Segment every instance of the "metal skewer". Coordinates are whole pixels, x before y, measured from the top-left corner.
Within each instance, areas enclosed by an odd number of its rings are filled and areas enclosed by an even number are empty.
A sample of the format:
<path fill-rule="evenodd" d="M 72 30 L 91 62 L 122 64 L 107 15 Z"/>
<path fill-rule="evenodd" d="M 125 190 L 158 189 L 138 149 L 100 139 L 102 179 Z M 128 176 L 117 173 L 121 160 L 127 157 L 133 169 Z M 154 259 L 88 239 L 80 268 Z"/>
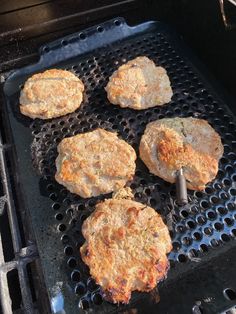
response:
<path fill-rule="evenodd" d="M 181 206 L 186 205 L 188 202 L 187 189 L 186 184 L 186 180 L 183 173 L 183 169 L 182 168 L 178 171 L 177 172 L 176 181 L 177 199 L 177 203 Z"/>

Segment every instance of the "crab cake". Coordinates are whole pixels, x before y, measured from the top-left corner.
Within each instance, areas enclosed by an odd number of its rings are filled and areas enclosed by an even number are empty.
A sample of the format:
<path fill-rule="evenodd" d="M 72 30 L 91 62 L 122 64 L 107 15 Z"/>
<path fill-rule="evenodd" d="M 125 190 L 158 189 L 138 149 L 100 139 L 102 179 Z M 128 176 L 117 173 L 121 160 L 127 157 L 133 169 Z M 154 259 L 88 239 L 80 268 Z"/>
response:
<path fill-rule="evenodd" d="M 56 160 L 57 171 L 55 177 L 58 182 L 66 187 L 70 192 L 78 194 L 82 197 L 86 198 L 112 192 L 124 187 L 127 181 L 132 180 L 135 170 L 135 166 L 136 154 L 133 148 L 123 140 L 119 139 L 116 133 L 111 132 L 101 129 L 96 129 L 94 131 L 63 139 L 58 146 L 58 152 L 59 154 Z"/>
<path fill-rule="evenodd" d="M 97 283 L 101 286 L 105 299 L 114 303 L 128 303 L 131 296 L 133 290 L 150 292 L 157 284 L 161 280 L 166 276 L 169 267 L 169 263 L 166 254 L 170 252 L 172 248 L 171 241 L 167 227 L 162 220 L 161 216 L 152 208 L 135 201 L 124 199 L 108 199 L 103 202 L 96 205 L 96 209 L 84 222 L 82 228 L 82 234 L 86 240 L 80 250 L 82 259 L 90 268 L 90 273 Z"/>
<path fill-rule="evenodd" d="M 187 118 L 177 118 L 163 119 L 152 122 L 147 125 L 145 132 L 141 139 L 140 146 L 140 156 L 151 172 L 169 182 L 174 183 L 176 178 L 176 172 L 182 168 L 189 189 L 196 190 L 203 190 L 206 184 L 211 181 L 216 177 L 218 170 L 218 163 L 223 154 L 223 147 L 220 137 L 210 125 L 204 120 L 189 117 Z"/>
<path fill-rule="evenodd" d="M 83 97 L 84 86 L 81 80 L 72 73 L 68 71 L 57 69 L 51 69 L 44 72 L 36 74 L 29 78 L 26 82 L 20 96 L 20 109 L 21 113 L 32 118 L 48 119 L 62 116 L 67 114 L 73 112 L 80 107 Z"/>
<path fill-rule="evenodd" d="M 134 59 L 119 67 L 117 71 L 115 71 L 109 79 L 109 81 L 105 89 L 107 92 L 107 96 L 110 102 L 123 108 L 130 108 L 140 110 L 156 106 L 161 106 L 171 101 L 173 93 L 170 85 L 170 81 L 165 69 L 160 66 L 156 66 L 154 62 L 146 57 L 142 56 Z"/>

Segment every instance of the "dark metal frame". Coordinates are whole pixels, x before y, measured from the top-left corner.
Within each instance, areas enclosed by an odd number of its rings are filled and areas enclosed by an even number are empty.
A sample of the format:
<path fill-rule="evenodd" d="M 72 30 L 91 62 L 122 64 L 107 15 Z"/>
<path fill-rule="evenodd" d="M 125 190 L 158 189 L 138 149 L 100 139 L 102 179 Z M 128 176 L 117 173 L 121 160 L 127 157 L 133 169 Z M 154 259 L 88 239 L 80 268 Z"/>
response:
<path fill-rule="evenodd" d="M 11 175 L 10 168 L 12 164 L 8 165 L 7 153 L 13 154 L 13 145 L 9 143 L 4 143 L 0 128 L 0 182 L 2 186 L 3 195 L 0 195 L 0 219 L 6 210 L 7 213 L 11 235 L 11 239 L 14 252 L 14 257 L 12 260 L 5 262 L 1 233 L 5 231 L 1 229 L 0 236 L 0 300 L 3 313 L 7 313 L 8 314 L 13 313 L 12 304 L 7 276 L 12 270 L 17 270 L 20 288 L 21 300 L 21 309 L 22 313 L 33 314 L 36 308 L 41 308 L 42 306 L 39 302 L 35 303 L 32 297 L 32 293 L 30 279 L 27 270 L 27 265 L 33 262 L 35 262 L 37 269 L 37 277 L 39 277 L 39 281 L 32 283 L 40 285 L 43 289 L 43 282 L 40 276 L 41 276 L 38 253 L 32 233 L 30 232 L 30 228 L 27 228 L 27 237 L 26 241 L 27 245 L 24 245 L 22 240 L 20 231 L 23 232 L 20 227 L 17 215 L 17 210 L 15 201 L 17 197 L 13 191 L 13 185 L 15 182 L 11 180 Z M 44 297 L 44 313 L 49 313 L 49 305 Z M 6 126 L 2 125 L 0 126 L 3 128 Z"/>

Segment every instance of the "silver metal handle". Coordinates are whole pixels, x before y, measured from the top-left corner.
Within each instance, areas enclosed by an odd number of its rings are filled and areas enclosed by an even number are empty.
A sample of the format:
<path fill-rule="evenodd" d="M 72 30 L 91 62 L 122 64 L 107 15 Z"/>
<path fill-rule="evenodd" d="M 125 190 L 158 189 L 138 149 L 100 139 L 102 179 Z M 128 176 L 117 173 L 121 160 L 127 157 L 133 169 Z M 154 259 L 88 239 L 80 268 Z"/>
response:
<path fill-rule="evenodd" d="M 187 188 L 186 184 L 186 180 L 183 173 L 183 169 L 181 168 L 177 173 L 176 182 L 177 200 L 178 205 L 182 206 L 187 204 L 188 203 Z"/>
<path fill-rule="evenodd" d="M 231 23 L 229 20 L 225 11 L 225 1 L 227 1 L 234 5 L 235 7 L 236 5 L 236 0 L 219 0 L 221 12 L 224 24 L 227 29 L 232 29 L 236 27 L 236 24 L 235 23 Z"/>

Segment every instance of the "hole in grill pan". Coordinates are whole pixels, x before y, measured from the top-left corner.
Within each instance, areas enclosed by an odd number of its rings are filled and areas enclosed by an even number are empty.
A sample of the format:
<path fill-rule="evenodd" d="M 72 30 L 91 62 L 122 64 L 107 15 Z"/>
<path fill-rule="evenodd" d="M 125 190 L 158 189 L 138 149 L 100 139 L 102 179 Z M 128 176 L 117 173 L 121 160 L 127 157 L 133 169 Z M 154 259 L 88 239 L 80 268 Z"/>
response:
<path fill-rule="evenodd" d="M 68 235 L 64 234 L 61 238 L 61 240 L 63 244 L 67 244 L 68 243 L 70 239 Z"/>
<path fill-rule="evenodd" d="M 228 203 L 227 205 L 227 209 L 231 210 L 229 211 L 235 210 L 236 206 L 235 203 Z"/>
<path fill-rule="evenodd" d="M 192 248 L 189 252 L 190 257 L 198 257 L 198 253 L 197 250 L 193 249 Z"/>
<path fill-rule="evenodd" d="M 208 194 L 210 194 L 214 192 L 213 188 L 211 187 L 206 187 L 205 192 Z"/>
<path fill-rule="evenodd" d="M 96 305 L 98 305 L 102 304 L 103 300 L 103 299 L 100 293 L 97 293 L 93 294 L 92 298 L 92 302 Z"/>
<path fill-rule="evenodd" d="M 201 225 L 205 224 L 207 220 L 206 220 L 205 216 L 201 215 L 196 218 L 197 223 Z"/>
<path fill-rule="evenodd" d="M 208 246 L 206 244 L 202 244 L 201 243 L 200 248 L 202 252 L 207 252 L 208 250 Z"/>
<path fill-rule="evenodd" d="M 211 246 L 214 247 L 220 246 L 219 245 L 219 241 L 215 239 L 212 239 L 210 242 Z"/>
<path fill-rule="evenodd" d="M 208 211 L 210 212 L 206 212 L 208 213 L 206 214 L 209 219 L 214 220 L 216 217 L 216 213 L 212 211 Z"/>
<path fill-rule="evenodd" d="M 84 283 L 82 282 L 78 283 L 75 287 L 75 293 L 79 295 L 82 295 L 86 293 L 86 287 Z"/>
<path fill-rule="evenodd" d="M 182 240 L 182 242 L 183 244 L 188 246 L 191 245 L 192 241 L 192 239 L 188 237 L 184 237 Z"/>
<path fill-rule="evenodd" d="M 189 228 L 189 229 L 193 229 L 195 226 L 195 225 L 194 221 L 190 220 L 186 222 L 186 223 Z"/>
<path fill-rule="evenodd" d="M 224 222 L 229 226 L 233 225 L 234 221 L 230 218 L 226 218 L 225 217 Z"/>
<path fill-rule="evenodd" d="M 63 219 L 63 215 L 60 213 L 59 213 L 55 215 L 55 218 L 58 220 L 62 220 Z"/>
<path fill-rule="evenodd" d="M 68 259 L 67 263 L 70 268 L 75 268 L 77 264 L 76 259 L 73 257 L 72 257 Z"/>
<path fill-rule="evenodd" d="M 94 280 L 95 279 L 90 278 L 89 280 L 88 278 L 87 286 L 90 291 L 94 291 L 95 290 L 99 287 Z"/>
<path fill-rule="evenodd" d="M 98 25 L 97 30 L 98 32 L 102 33 L 104 31 L 103 27 L 99 26 Z"/>
<path fill-rule="evenodd" d="M 226 242 L 230 241 L 230 237 L 226 234 L 222 234 L 221 237 L 222 241 Z"/>
<path fill-rule="evenodd" d="M 114 23 L 116 26 L 120 26 L 121 24 L 121 22 L 119 20 L 115 20 Z"/>
<path fill-rule="evenodd" d="M 193 236 L 194 239 L 199 241 L 199 239 L 200 241 L 202 237 L 201 233 L 197 232 L 195 232 L 194 231 Z"/>
<path fill-rule="evenodd" d="M 223 293 L 224 297 L 229 300 L 235 300 L 236 298 L 236 293 L 233 289 L 229 288 L 228 288 L 224 290 Z"/>
<path fill-rule="evenodd" d="M 182 210 L 180 213 L 183 218 L 189 217 L 188 216 L 188 212 L 186 210 Z"/>
<path fill-rule="evenodd" d="M 87 34 L 81 33 L 80 32 L 79 37 L 81 40 L 85 40 L 87 36 L 85 35 Z"/>
<path fill-rule="evenodd" d="M 79 303 L 79 307 L 83 309 L 84 310 L 88 309 L 89 307 L 89 301 L 86 299 L 81 299 Z"/>
<path fill-rule="evenodd" d="M 68 45 L 68 41 L 66 40 L 62 40 L 61 43 L 63 46 L 67 46 Z"/>
<path fill-rule="evenodd" d="M 206 209 L 210 206 L 209 205 L 207 201 L 203 201 L 202 200 L 201 205 L 204 209 Z"/>
<path fill-rule="evenodd" d="M 172 245 L 173 246 L 173 250 L 178 251 L 180 249 L 181 245 L 179 242 L 173 242 Z"/>
<path fill-rule="evenodd" d="M 64 253 L 68 256 L 73 254 L 73 248 L 70 246 L 66 246 L 64 249 Z"/>
<path fill-rule="evenodd" d="M 208 236 L 210 236 L 213 232 L 212 228 L 208 227 L 204 228 L 204 233 Z"/>
<path fill-rule="evenodd" d="M 204 313 L 201 307 L 197 305 L 194 305 L 192 309 L 192 313 L 195 314 L 203 314 Z"/>
<path fill-rule="evenodd" d="M 58 226 L 58 230 L 62 232 L 66 230 L 66 228 L 65 224 L 59 224 Z"/>
<path fill-rule="evenodd" d="M 187 257 L 183 254 L 179 254 L 178 257 L 178 261 L 182 263 L 186 262 L 187 261 Z"/>
<path fill-rule="evenodd" d="M 220 206 L 220 207 L 217 208 L 217 210 L 219 213 L 219 214 L 223 216 L 227 214 L 227 212 L 226 208 Z"/>
<path fill-rule="evenodd" d="M 236 229 L 232 229 L 231 234 L 232 232 L 232 235 L 236 237 Z"/>
<path fill-rule="evenodd" d="M 214 228 L 218 231 L 221 231 L 223 228 L 223 224 L 219 222 L 218 222 L 214 224 Z"/>
<path fill-rule="evenodd" d="M 71 273 L 71 277 L 72 281 L 74 281 L 78 282 L 80 280 L 81 276 L 79 271 L 77 270 L 76 270 Z"/>

